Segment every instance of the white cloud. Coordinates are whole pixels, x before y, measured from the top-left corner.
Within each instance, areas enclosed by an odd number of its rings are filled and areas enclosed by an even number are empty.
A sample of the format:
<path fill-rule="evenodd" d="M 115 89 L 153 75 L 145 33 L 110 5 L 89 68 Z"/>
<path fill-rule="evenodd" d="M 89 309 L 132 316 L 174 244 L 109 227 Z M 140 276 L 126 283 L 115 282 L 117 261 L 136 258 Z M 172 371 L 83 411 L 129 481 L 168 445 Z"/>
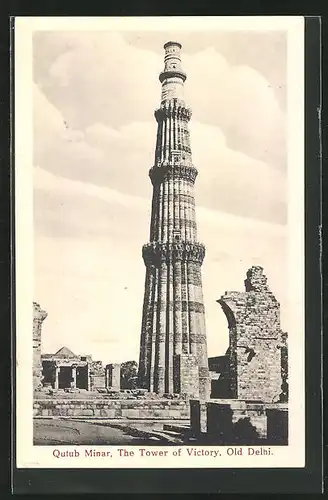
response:
<path fill-rule="evenodd" d="M 284 171 L 286 165 L 285 126 L 285 116 L 280 108 L 274 92 L 265 78 L 257 71 L 247 66 L 230 66 L 226 60 L 214 49 L 208 49 L 191 56 L 185 57 L 185 65 L 188 75 L 186 86 L 186 96 L 194 111 L 195 118 L 200 122 L 215 125 L 221 128 L 227 138 L 227 143 L 230 148 L 273 165 Z"/>
<path fill-rule="evenodd" d="M 104 186 L 134 195 L 139 194 L 150 199 L 151 193 L 151 184 L 147 177 L 149 168 L 153 165 L 156 130 L 155 119 L 151 122 L 135 122 L 115 128 L 99 122 L 89 125 L 84 132 L 68 128 L 64 119 L 58 111 L 45 97 L 36 86 L 34 105 L 34 159 L 35 163 L 44 169 L 59 175 L 97 185 Z M 194 162 L 199 171 L 196 187 L 198 203 L 220 210 L 253 218 L 282 222 L 286 220 L 285 186 L 286 180 L 285 175 L 263 162 L 254 159 L 242 153 L 227 148 L 225 136 L 220 128 L 192 121 L 190 127 Z"/>
<path fill-rule="evenodd" d="M 148 121 L 159 102 L 160 94 L 160 85 L 157 77 L 163 66 L 163 55 L 137 47 L 126 42 L 120 33 L 112 32 L 91 32 L 87 34 L 62 32 L 38 34 L 35 44 L 37 55 L 40 43 L 44 45 L 41 56 L 48 64 L 48 71 L 38 69 L 40 65 L 36 62 L 35 78 L 55 105 L 61 109 L 71 127 L 82 129 L 97 122 L 116 127 L 137 120 Z M 185 85 L 187 101 L 192 108 L 198 121 L 220 127 L 226 136 L 229 147 L 282 169 L 286 168 L 285 118 L 272 87 L 263 75 L 249 66 L 232 64 L 219 53 L 219 49 L 209 47 L 192 54 L 183 54 L 183 64 L 189 76 Z M 52 50 L 57 45 L 57 51 Z"/>

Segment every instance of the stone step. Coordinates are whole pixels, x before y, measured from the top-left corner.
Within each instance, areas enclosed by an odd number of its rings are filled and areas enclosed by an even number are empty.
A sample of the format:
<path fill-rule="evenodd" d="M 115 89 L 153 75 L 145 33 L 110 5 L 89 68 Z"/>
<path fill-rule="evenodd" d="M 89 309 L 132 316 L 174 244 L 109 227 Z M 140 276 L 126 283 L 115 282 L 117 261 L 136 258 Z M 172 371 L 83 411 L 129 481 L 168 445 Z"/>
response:
<path fill-rule="evenodd" d="M 190 426 L 188 425 L 180 425 L 168 424 L 164 424 L 163 427 L 164 431 L 168 431 L 173 432 L 177 434 L 184 434 L 190 430 Z"/>
<path fill-rule="evenodd" d="M 114 428 L 118 428 L 123 430 L 132 436 L 145 438 L 152 439 L 157 439 L 161 441 L 166 441 L 173 444 L 182 442 L 177 437 L 168 435 L 164 432 L 157 430 L 147 430 L 141 427 L 135 426 L 131 426 L 123 424 L 115 423 L 111 423 L 110 426 Z"/>
<path fill-rule="evenodd" d="M 159 431 L 168 436 L 180 438 L 182 434 L 180 433 L 182 432 L 178 432 L 164 429 L 163 431 Z"/>

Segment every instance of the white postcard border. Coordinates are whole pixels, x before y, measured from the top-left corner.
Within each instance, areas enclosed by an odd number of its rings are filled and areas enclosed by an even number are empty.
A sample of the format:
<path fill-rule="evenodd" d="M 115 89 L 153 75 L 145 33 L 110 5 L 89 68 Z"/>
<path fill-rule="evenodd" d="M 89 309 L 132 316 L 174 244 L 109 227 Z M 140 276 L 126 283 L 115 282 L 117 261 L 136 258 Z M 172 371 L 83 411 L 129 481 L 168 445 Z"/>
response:
<path fill-rule="evenodd" d="M 16 466 L 20 468 L 177 468 L 231 468 L 305 467 L 305 406 L 304 348 L 305 332 L 304 309 L 304 17 L 255 17 L 157 18 L 111 18 L 19 17 L 15 19 L 15 188 L 16 250 L 16 453 Z M 272 447 L 273 455 L 248 455 L 248 447 L 243 447 L 243 455 L 227 454 L 228 447 L 204 447 L 204 450 L 219 450 L 221 455 L 188 456 L 189 447 L 144 447 L 151 451 L 168 451 L 167 456 L 142 456 L 138 446 L 124 447 L 127 451 L 135 451 L 134 456 L 121 457 L 119 451 L 123 446 L 58 446 L 61 451 L 79 451 L 79 457 L 56 458 L 53 453 L 55 446 L 33 446 L 32 336 L 33 312 L 33 214 L 32 105 L 32 33 L 37 30 L 144 30 L 204 30 L 205 26 L 209 30 L 287 30 L 288 37 L 288 187 L 289 264 L 288 268 L 289 304 L 294 320 L 288 331 L 289 357 L 289 446 Z M 85 457 L 85 450 L 110 451 L 112 457 Z"/>

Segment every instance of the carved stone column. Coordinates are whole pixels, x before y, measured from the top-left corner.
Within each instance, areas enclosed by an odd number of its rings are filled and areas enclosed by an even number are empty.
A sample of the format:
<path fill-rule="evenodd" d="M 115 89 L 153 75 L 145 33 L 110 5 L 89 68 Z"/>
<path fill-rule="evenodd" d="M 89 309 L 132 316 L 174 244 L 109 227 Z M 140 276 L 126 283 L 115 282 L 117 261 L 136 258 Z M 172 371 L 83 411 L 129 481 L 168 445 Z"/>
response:
<path fill-rule="evenodd" d="M 77 375 L 76 370 L 77 372 L 77 367 L 76 365 L 72 365 L 72 379 L 71 386 L 72 388 L 76 388 L 76 379 Z"/>
<path fill-rule="evenodd" d="M 60 368 L 59 366 L 55 366 L 55 376 L 54 389 L 59 389 L 59 376 Z"/>

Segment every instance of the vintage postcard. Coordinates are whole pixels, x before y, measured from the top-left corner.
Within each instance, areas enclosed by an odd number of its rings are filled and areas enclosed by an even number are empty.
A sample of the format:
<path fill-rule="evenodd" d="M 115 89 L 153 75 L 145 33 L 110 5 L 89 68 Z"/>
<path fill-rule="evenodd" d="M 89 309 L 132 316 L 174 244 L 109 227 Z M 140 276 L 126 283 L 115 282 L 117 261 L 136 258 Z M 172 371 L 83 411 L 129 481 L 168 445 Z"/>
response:
<path fill-rule="evenodd" d="M 15 19 L 15 194 L 16 262 L 16 459 L 18 468 L 301 468 L 305 466 L 304 353 L 304 21 L 302 17 L 117 18 L 19 17 Z"/>

